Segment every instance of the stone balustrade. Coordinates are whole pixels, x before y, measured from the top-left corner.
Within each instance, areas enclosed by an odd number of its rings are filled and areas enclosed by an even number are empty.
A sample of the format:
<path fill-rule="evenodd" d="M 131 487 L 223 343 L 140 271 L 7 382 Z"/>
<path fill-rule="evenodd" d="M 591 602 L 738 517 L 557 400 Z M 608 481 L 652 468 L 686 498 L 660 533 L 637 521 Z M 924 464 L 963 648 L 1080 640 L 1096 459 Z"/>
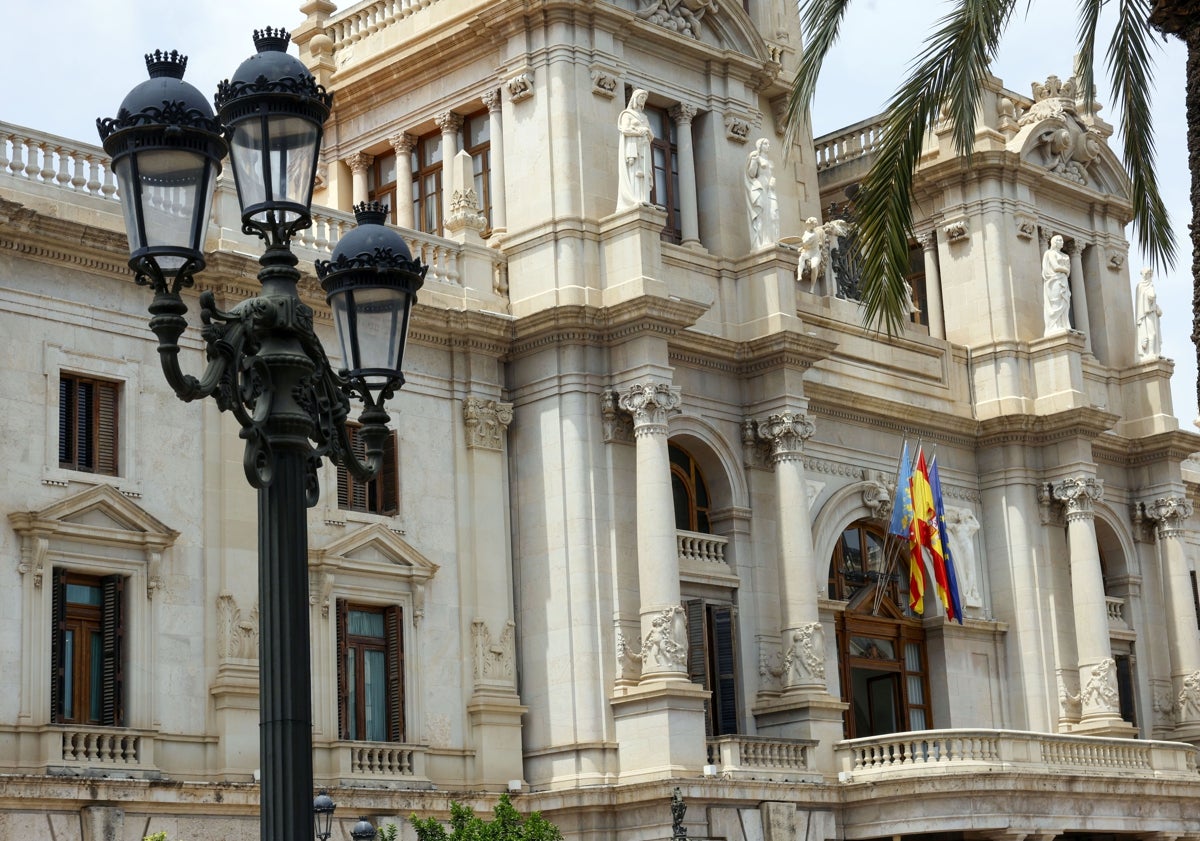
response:
<path fill-rule="evenodd" d="M 419 787 L 428 781 L 426 770 L 426 750 L 423 746 L 382 742 L 342 741 L 327 748 L 319 746 L 314 749 L 314 768 L 323 768 L 325 759 L 332 760 L 334 774 L 341 779 L 370 780 L 375 783 L 390 780 L 403 780 L 406 787 Z M 332 755 L 322 756 L 327 751 Z"/>
<path fill-rule="evenodd" d="M 438 0 L 378 0 L 348 10 L 342 15 L 326 24 L 325 33 L 333 41 L 334 49 L 338 50 L 356 43 L 433 4 Z"/>
<path fill-rule="evenodd" d="M 7 123 L 0 123 L 0 186 L 7 177 L 28 184 L 42 185 L 36 189 L 62 190 L 74 196 L 87 195 L 115 202 L 120 200 L 110 162 L 102 149 Z M 494 248 L 465 246 L 452 240 L 414 230 L 403 230 L 405 239 L 413 255 L 429 266 L 426 280 L 463 288 L 469 259 L 473 264 L 471 272 L 483 276 L 473 285 L 490 293 L 499 286 L 492 278 L 505 276 L 505 257 Z M 356 224 L 351 213 L 314 206 L 312 227 L 297 233 L 291 243 L 302 263 L 328 257 L 339 239 Z M 218 185 L 212 208 L 212 232 L 221 231 L 221 235 L 246 253 L 258 253 L 258 240 L 242 232 L 235 187 L 227 165 Z M 119 225 L 119 216 L 113 216 L 109 223 Z"/>
<path fill-rule="evenodd" d="M 140 768 L 144 763 L 142 733 L 128 729 L 88 727 L 62 729 L 54 733 L 61 749 L 61 761 L 66 764 L 129 766 Z M 52 756 L 49 763 L 55 764 Z"/>
<path fill-rule="evenodd" d="M 822 777 L 813 767 L 813 749 L 818 742 L 809 740 L 774 739 L 754 736 L 732 735 L 709 740 L 707 744 L 708 763 L 717 766 L 718 772 L 723 778 L 781 781 L 786 782 L 816 782 Z"/>
<path fill-rule="evenodd" d="M 27 128 L 0 122 L 0 178 L 6 177 L 53 186 L 72 193 L 96 196 L 105 199 L 117 200 L 117 188 L 109 160 L 101 148 L 50 135 Z"/>
<path fill-rule="evenodd" d="M 844 777 L 857 782 L 952 773 L 976 774 L 989 773 L 1047 773 L 1052 774 L 1109 772 L 1153 776 L 1197 777 L 1197 748 L 1185 743 L 1116 739 L 998 730 L 942 730 L 909 732 L 840 742 L 835 749 L 839 767 Z"/>
<path fill-rule="evenodd" d="M 1128 630 L 1129 626 L 1125 616 L 1125 600 L 1117 597 L 1105 597 L 1109 627 L 1124 630 Z"/>
<path fill-rule="evenodd" d="M 819 172 L 844 164 L 874 152 L 882 136 L 883 128 L 883 116 L 876 116 L 823 136 L 814 140 L 816 167 Z"/>
<path fill-rule="evenodd" d="M 710 534 L 677 530 L 677 544 L 678 556 L 681 564 L 716 564 L 725 565 L 725 548 L 728 542 L 727 538 Z"/>

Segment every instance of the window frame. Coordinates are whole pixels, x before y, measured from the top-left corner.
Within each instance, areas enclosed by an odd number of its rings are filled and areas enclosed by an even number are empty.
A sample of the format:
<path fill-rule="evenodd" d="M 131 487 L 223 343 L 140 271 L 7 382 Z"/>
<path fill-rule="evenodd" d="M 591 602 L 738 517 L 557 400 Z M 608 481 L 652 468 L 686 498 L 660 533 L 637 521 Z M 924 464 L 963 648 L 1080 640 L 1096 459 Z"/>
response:
<path fill-rule="evenodd" d="M 58 467 L 64 470 L 110 476 L 120 476 L 120 428 L 121 382 L 62 371 L 58 379 Z M 84 425 L 83 392 L 85 388 L 91 391 L 85 400 L 89 405 L 87 410 L 86 429 L 79 428 Z"/>
<path fill-rule="evenodd" d="M 396 224 L 396 206 L 398 191 L 399 158 L 395 151 L 388 151 L 374 156 L 369 172 L 368 189 L 368 200 L 378 202 L 387 202 L 389 209 L 389 220 L 392 224 Z M 390 159 L 393 165 L 392 179 L 386 183 L 382 181 L 384 166 Z"/>
<path fill-rule="evenodd" d="M 437 131 L 418 136 L 410 153 L 411 191 L 410 198 L 413 205 L 413 222 L 415 230 L 426 233 L 441 236 L 443 231 L 445 209 L 443 205 L 443 174 L 445 150 L 441 148 L 442 134 Z M 431 150 L 436 145 L 438 149 L 437 160 L 431 160 Z M 434 186 L 429 192 L 425 190 L 426 179 L 431 179 Z M 432 212 L 430 219 L 426 218 L 428 212 Z"/>
<path fill-rule="evenodd" d="M 100 576 L 80 572 L 69 567 L 55 566 L 52 573 L 53 589 L 52 596 L 50 720 L 56 724 L 68 724 L 80 727 L 123 727 L 125 718 L 124 672 L 125 603 L 126 576 L 119 573 Z M 69 601 L 68 594 L 70 585 L 90 586 L 99 590 L 100 602 L 96 606 Z M 92 660 L 77 635 L 73 644 L 68 642 L 68 633 L 90 631 L 88 638 L 100 644 L 99 674 L 94 673 Z M 75 650 L 74 667 L 68 668 L 67 653 L 71 649 Z M 92 714 L 93 703 L 98 708 L 97 715 Z"/>
<path fill-rule="evenodd" d="M 461 132 L 461 147 L 471 156 L 473 180 L 481 210 L 487 221 L 486 229 L 482 233 L 483 237 L 490 235 L 493 222 L 493 213 L 491 189 L 491 134 L 492 128 L 488 110 L 482 110 L 464 117 Z M 474 144 L 469 144 L 472 124 L 482 123 L 485 127 L 486 139 Z"/>
<path fill-rule="evenodd" d="M 405 664 L 403 610 L 399 604 L 375 605 L 339 598 L 336 602 L 336 629 L 338 708 L 338 738 L 345 741 L 379 741 L 405 743 L 407 735 L 405 708 Z M 365 667 L 365 651 L 383 651 L 385 666 L 384 684 L 386 703 L 385 740 L 367 739 Z M 384 628 L 382 637 L 356 635 L 349 632 L 349 616 L 352 611 L 382 615 Z M 347 665 L 353 650 L 355 686 L 350 686 Z"/>
<path fill-rule="evenodd" d="M 660 237 L 665 241 L 677 244 L 682 243 L 681 215 L 679 189 L 679 172 L 677 126 L 670 114 L 668 108 L 647 104 L 644 109 L 650 119 L 656 119 L 666 128 L 665 137 L 660 137 L 657 130 L 651 144 L 651 163 L 654 176 L 650 200 L 652 204 L 662 207 L 666 210 L 667 218 Z"/>
<path fill-rule="evenodd" d="M 687 512 L 674 511 L 676 530 L 688 531 L 703 534 L 713 534 L 711 523 L 711 495 L 701 467 L 695 458 L 687 449 L 672 441 L 668 441 L 668 455 L 671 474 L 673 498 L 677 487 L 681 489 L 687 498 Z M 673 456 L 677 453 L 681 456 L 682 464 L 677 462 Z M 684 527 L 682 513 L 686 513 L 687 528 Z"/>
<path fill-rule="evenodd" d="M 344 465 L 338 464 L 336 470 L 337 506 L 339 510 L 379 516 L 394 517 L 400 514 L 398 433 L 393 428 L 385 439 L 381 467 L 375 478 L 365 482 L 357 480 Z M 346 428 L 354 454 L 360 460 L 365 459 L 365 446 L 358 434 L 361 427 L 358 423 L 347 423 Z"/>

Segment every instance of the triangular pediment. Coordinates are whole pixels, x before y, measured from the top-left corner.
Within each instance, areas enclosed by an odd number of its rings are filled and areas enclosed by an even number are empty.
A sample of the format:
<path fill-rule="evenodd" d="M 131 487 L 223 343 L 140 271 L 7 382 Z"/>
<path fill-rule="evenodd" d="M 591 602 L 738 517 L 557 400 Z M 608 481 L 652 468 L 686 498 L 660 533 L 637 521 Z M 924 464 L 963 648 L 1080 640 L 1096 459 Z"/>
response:
<path fill-rule="evenodd" d="M 409 544 L 399 534 L 380 523 L 362 527 L 333 541 L 325 547 L 312 550 L 316 563 L 327 564 L 335 568 L 346 567 L 378 567 L 382 565 L 391 565 L 416 580 L 426 580 L 436 573 L 438 566 Z"/>
<path fill-rule="evenodd" d="M 101 484 L 68 497 L 40 510 L 13 513 L 8 516 L 15 531 L 23 536 L 61 537 L 116 544 L 134 544 L 160 550 L 174 543 L 179 533 L 164 524 L 110 485 Z"/>

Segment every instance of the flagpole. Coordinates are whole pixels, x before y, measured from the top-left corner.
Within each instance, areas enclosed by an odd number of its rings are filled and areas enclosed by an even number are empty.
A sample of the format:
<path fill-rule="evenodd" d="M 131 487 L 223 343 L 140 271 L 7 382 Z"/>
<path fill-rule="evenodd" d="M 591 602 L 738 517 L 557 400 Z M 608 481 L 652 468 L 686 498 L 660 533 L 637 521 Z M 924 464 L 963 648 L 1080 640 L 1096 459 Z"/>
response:
<path fill-rule="evenodd" d="M 885 534 L 884 563 L 880 574 L 882 583 L 887 581 L 901 551 L 896 542 L 890 539 L 894 536 L 889 528 Z M 902 442 L 902 449 L 897 459 L 896 474 L 897 487 L 892 494 L 894 507 L 900 492 L 899 484 L 903 478 L 904 466 L 903 462 L 907 447 L 908 441 L 906 437 Z M 877 615 L 884 596 L 886 583 L 881 586 L 878 580 L 873 600 L 872 615 Z M 916 441 L 916 450 L 920 449 L 922 439 L 919 435 Z M 896 514 L 893 510 L 893 521 Z"/>

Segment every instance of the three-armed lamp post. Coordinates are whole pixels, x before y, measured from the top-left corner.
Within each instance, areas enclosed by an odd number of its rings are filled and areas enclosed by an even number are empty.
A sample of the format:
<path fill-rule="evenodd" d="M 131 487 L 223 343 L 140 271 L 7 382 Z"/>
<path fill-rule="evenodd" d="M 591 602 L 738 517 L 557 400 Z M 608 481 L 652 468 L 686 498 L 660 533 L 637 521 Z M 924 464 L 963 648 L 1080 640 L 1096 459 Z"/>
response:
<path fill-rule="evenodd" d="M 286 49 L 291 36 L 284 30 L 267 29 L 253 34 L 258 52 L 217 88 L 216 116 L 196 88 L 182 81 L 187 57 L 159 52 L 146 56 L 150 77 L 127 94 L 116 117 L 96 121 L 118 180 L 136 281 L 154 290 L 150 321 L 167 381 L 184 402 L 212 396 L 221 410 L 233 412 L 246 442 L 244 470 L 259 499 L 261 834 L 263 841 L 297 841 L 314 837 L 306 508 L 318 502 L 317 470 L 325 456 L 345 466 L 357 479 L 370 480 L 380 468 L 388 416 L 383 404 L 404 382 L 401 365 L 412 305 L 426 270 L 411 254 L 400 234 L 383 226 L 385 206 L 357 206 L 358 227 L 343 238 L 330 259 L 316 264 L 334 319 L 347 369 L 334 372 L 313 329 L 313 311 L 297 295 L 298 272 L 289 239 L 310 224 L 315 168 L 332 97 Z M 207 368 L 200 378 L 182 373 L 179 340 L 187 325 L 181 292 L 205 266 L 203 250 L 214 186 L 228 150 L 242 213 L 242 231 L 264 239 L 259 295 L 222 312 L 210 291 L 200 295 L 201 335 L 207 346 Z M 360 419 L 365 461 L 355 458 L 346 428 L 351 396 L 364 401 Z"/>

